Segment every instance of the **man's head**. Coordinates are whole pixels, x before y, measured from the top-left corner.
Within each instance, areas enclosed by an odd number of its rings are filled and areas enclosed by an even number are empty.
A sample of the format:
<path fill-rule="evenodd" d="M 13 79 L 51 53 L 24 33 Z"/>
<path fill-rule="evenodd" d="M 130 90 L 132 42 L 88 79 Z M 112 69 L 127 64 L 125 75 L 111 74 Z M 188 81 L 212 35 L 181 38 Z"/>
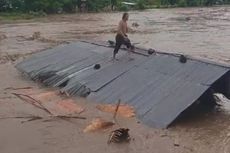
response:
<path fill-rule="evenodd" d="M 129 14 L 126 12 L 127 13 L 123 13 L 122 20 L 124 21 L 128 21 L 129 17 Z"/>

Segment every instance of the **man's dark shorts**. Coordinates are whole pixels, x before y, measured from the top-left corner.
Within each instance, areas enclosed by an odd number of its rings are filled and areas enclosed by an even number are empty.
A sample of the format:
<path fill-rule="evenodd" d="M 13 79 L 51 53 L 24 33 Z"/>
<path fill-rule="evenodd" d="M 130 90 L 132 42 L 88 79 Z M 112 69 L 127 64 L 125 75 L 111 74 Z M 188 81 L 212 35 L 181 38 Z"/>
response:
<path fill-rule="evenodd" d="M 121 34 L 117 34 L 116 37 L 116 43 L 114 51 L 114 54 L 117 54 L 122 44 L 126 45 L 128 49 L 129 48 L 131 47 L 131 43 L 129 39 L 128 38 L 124 38 Z"/>

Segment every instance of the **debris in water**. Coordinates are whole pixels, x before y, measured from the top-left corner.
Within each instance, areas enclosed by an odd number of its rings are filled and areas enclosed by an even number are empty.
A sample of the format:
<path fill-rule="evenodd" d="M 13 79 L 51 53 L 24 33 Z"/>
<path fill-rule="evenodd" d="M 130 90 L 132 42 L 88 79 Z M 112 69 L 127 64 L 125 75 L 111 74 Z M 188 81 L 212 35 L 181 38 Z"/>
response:
<path fill-rule="evenodd" d="M 32 117 L 26 121 L 22 121 L 21 123 L 23 123 L 37 120 L 44 119 L 42 117 L 38 116 L 34 116 Z"/>
<path fill-rule="evenodd" d="M 33 40 L 41 38 L 41 32 L 34 32 L 32 36 L 32 40 Z"/>
<path fill-rule="evenodd" d="M 32 89 L 32 87 L 8 87 L 3 90 L 19 90 L 28 89 Z"/>
<path fill-rule="evenodd" d="M 25 102 L 26 102 L 33 105 L 38 108 L 45 111 L 50 114 L 54 116 L 65 116 L 71 114 L 79 114 L 86 110 L 84 108 L 78 104 L 76 102 L 74 99 L 67 98 L 63 99 L 60 100 L 59 93 L 56 91 L 47 91 L 40 93 L 34 92 L 27 94 L 23 94 L 22 92 L 12 93 L 12 94 L 16 96 Z M 12 88 L 14 89 L 23 89 L 21 88 Z M 10 89 L 12 89 L 11 88 L 7 88 Z M 28 92 L 23 92 L 26 93 Z"/>
<path fill-rule="evenodd" d="M 119 104 L 119 109 L 118 107 L 117 114 L 118 114 L 124 117 L 130 118 L 135 116 L 135 111 L 133 107 L 125 104 Z M 107 104 L 101 104 L 95 107 L 101 111 L 105 112 L 114 113 L 116 112 L 116 109 L 117 105 Z"/>
<path fill-rule="evenodd" d="M 133 22 L 135 23 L 132 23 L 132 27 L 137 27 L 135 28 L 139 27 L 139 24 L 137 22 Z"/>
<path fill-rule="evenodd" d="M 8 37 L 6 35 L 2 34 L 0 34 L 0 41 L 6 39 Z"/>
<path fill-rule="evenodd" d="M 80 116 L 66 115 L 55 115 L 57 116 L 53 115 L 51 116 L 46 117 L 48 118 L 42 117 L 43 120 L 44 118 L 43 122 L 48 122 L 52 121 L 56 119 L 61 119 L 65 120 L 70 119 L 80 119 L 84 120 L 87 118 L 85 117 Z"/>
<path fill-rule="evenodd" d="M 43 110 L 49 114 L 52 114 L 48 109 L 43 106 L 41 102 L 35 99 L 28 95 L 15 93 L 11 93 L 20 99 L 26 102 L 31 104 L 40 109 Z"/>
<path fill-rule="evenodd" d="M 30 115 L 32 116 L 22 116 L 8 117 L 0 117 L 0 119 L 14 119 L 12 118 L 17 119 L 29 119 L 26 121 L 32 121 L 33 120 L 40 119 L 43 117 L 36 116 Z M 25 122 L 25 121 L 24 120 L 24 122 Z"/>
<path fill-rule="evenodd" d="M 50 121 L 57 118 L 62 119 L 72 119 L 70 118 L 77 119 L 81 119 L 85 120 L 86 118 L 87 117 L 77 116 L 71 116 L 73 115 L 67 116 L 54 116 L 50 115 L 52 116 L 43 117 L 39 116 L 35 116 L 31 115 L 32 116 L 23 116 L 7 117 L 0 117 L 0 119 L 14 119 L 12 118 L 17 119 L 29 119 L 25 121 L 20 122 L 23 123 L 33 121 L 43 119 L 46 119 L 46 120 L 44 121 Z M 49 118 L 47 119 L 46 118 Z"/>
<path fill-rule="evenodd" d="M 175 138 L 174 142 L 174 146 L 179 147 L 180 146 L 179 142 L 179 138 Z"/>
<path fill-rule="evenodd" d="M 107 143 L 109 144 L 112 143 L 116 143 L 129 142 L 130 140 L 129 129 L 127 128 L 119 128 L 119 129 L 112 131 L 110 135 Z"/>
<path fill-rule="evenodd" d="M 57 43 L 55 44 L 68 43 L 64 41 L 58 41 L 50 39 L 45 38 L 41 36 L 41 32 L 37 31 L 38 32 L 34 32 L 31 37 L 20 36 L 23 38 L 26 40 L 27 40 L 31 41 L 36 40 L 46 43 Z"/>
<path fill-rule="evenodd" d="M 109 122 L 104 120 L 100 118 L 95 118 L 97 119 L 93 119 L 91 122 L 91 123 L 82 131 L 86 133 L 87 132 L 94 132 L 100 130 L 109 128 L 113 126 L 114 124 L 113 122 Z"/>
<path fill-rule="evenodd" d="M 72 119 L 70 118 L 77 119 L 81 119 L 85 120 L 86 118 L 87 117 L 78 116 L 68 115 L 70 116 L 63 115 L 59 115 L 57 116 L 51 116 L 51 117 L 65 119 Z"/>
<path fill-rule="evenodd" d="M 224 103 L 230 103 L 230 99 L 229 99 L 222 94 L 220 93 L 214 93 L 213 96 L 215 100 L 215 101 L 218 105 L 222 105 Z"/>
<path fill-rule="evenodd" d="M 73 99 L 65 99 L 67 100 L 62 100 L 57 103 L 57 105 L 61 110 L 69 112 L 71 114 L 78 114 L 82 113 L 85 109 L 75 103 Z"/>

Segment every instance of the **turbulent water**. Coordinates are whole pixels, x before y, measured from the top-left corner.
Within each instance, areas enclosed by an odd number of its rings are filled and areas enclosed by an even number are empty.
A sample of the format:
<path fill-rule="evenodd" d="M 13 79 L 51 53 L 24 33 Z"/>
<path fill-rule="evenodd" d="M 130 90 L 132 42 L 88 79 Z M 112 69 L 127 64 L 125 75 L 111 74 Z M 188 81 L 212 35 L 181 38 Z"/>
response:
<path fill-rule="evenodd" d="M 132 29 L 129 36 L 134 43 L 140 43 L 137 45 L 149 48 L 154 48 L 163 51 L 177 53 L 181 53 L 198 58 L 203 58 L 220 63 L 224 63 L 230 65 L 230 7 L 225 7 L 199 8 L 184 8 L 151 10 L 140 12 L 131 12 L 130 15 L 129 26 L 133 23 L 137 23 L 139 27 L 131 27 Z M 229 143 L 230 145 L 230 104 L 226 100 L 220 107 L 211 111 L 201 112 L 193 115 L 172 127 L 171 131 L 175 132 L 183 141 L 191 144 L 196 150 L 195 152 L 211 152 L 215 153 L 218 152 L 225 153 L 230 152 Z M 112 14 L 110 18 L 105 20 L 106 23 L 111 19 L 114 26 L 114 19 L 119 20 L 120 14 Z M 113 35 L 107 33 L 100 36 L 101 40 L 113 39 Z M 192 142 L 185 138 L 192 137 Z M 187 135 L 184 139 L 182 135 Z M 186 152 L 193 152 L 193 150 L 190 150 Z M 209 149 L 205 148 L 209 145 Z"/>
<path fill-rule="evenodd" d="M 169 9 L 151 10 L 140 12 L 134 12 L 130 13 L 130 27 L 134 22 L 139 24 L 140 26 L 136 28 L 132 27 L 134 31 L 130 36 L 133 42 L 137 42 L 142 46 L 155 48 L 162 51 L 182 53 L 198 57 L 207 58 L 221 62 L 227 63 L 230 62 L 230 19 L 230 7 L 215 7 L 211 8 L 195 8 Z M 110 35 L 107 37 L 111 39 Z"/>

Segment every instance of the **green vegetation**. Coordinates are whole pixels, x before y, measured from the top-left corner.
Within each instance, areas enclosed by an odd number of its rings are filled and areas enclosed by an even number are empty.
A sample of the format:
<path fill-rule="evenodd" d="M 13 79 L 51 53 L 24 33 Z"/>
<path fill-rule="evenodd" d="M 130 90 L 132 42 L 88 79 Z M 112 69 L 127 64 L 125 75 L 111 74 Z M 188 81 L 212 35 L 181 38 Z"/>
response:
<path fill-rule="evenodd" d="M 28 13 L 32 11 L 35 12 L 39 12 L 52 13 L 56 13 L 64 11 L 65 12 L 74 12 L 77 5 L 77 0 L 0 0 L 0 12 L 21 12 Z"/>
<path fill-rule="evenodd" d="M 76 12 L 77 8 L 81 6 L 81 0 L 0 0 L 0 15 L 4 17 L 10 17 L 14 18 L 18 15 L 23 17 L 28 18 L 35 16 L 44 16 L 45 14 L 60 13 L 69 13 Z M 86 0 L 86 10 L 91 11 L 97 12 L 98 11 L 109 10 L 107 9 L 126 11 L 130 9 L 143 9 L 155 7 L 178 7 L 201 6 L 209 6 L 219 4 L 230 4 L 230 0 Z M 135 6 L 122 3 L 122 1 L 130 2 L 136 4 Z"/>

